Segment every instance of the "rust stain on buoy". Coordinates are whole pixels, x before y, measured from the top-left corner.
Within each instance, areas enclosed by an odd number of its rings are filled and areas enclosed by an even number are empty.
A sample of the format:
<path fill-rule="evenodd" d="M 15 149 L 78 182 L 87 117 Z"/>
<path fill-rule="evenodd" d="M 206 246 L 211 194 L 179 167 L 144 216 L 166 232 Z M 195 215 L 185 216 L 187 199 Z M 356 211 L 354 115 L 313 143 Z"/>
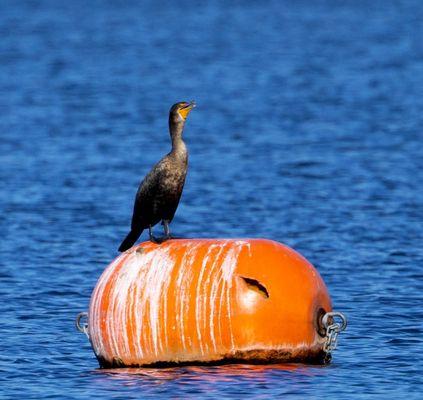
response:
<path fill-rule="evenodd" d="M 245 361 L 250 362 L 274 362 L 297 361 L 320 362 L 324 355 L 322 350 L 324 341 L 319 324 L 320 313 L 331 311 L 331 303 L 325 284 L 314 267 L 295 251 L 277 242 L 261 239 L 182 239 L 167 241 L 161 245 L 145 242 L 125 252 L 110 264 L 100 278 L 92 295 L 89 312 L 89 333 L 92 347 L 102 367 L 159 365 L 173 363 L 195 363 Z"/>

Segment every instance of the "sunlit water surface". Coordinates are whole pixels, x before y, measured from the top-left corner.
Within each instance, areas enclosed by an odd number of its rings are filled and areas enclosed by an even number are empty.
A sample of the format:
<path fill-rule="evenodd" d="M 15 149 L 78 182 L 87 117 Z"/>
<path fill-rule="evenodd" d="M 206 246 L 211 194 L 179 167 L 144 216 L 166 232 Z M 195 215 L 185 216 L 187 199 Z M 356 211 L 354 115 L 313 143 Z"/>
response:
<path fill-rule="evenodd" d="M 422 5 L 421 1 L 210 2 L 180 1 L 174 3 L 85 1 L 9 2 L 2 5 L 0 15 L 0 208 L 1 212 L 0 327 L 0 398 L 49 399 L 177 397 L 268 398 L 275 396 L 324 399 L 395 398 L 420 399 L 422 389 L 423 251 L 422 202 L 423 52 Z M 330 366 L 231 366 L 101 371 L 85 337 L 74 330 L 75 314 L 87 308 L 90 294 L 103 268 L 117 255 L 117 248 L 128 229 L 133 199 L 139 180 L 168 149 L 167 112 L 173 101 L 196 99 L 199 107 L 191 114 L 184 134 L 190 151 L 190 169 L 183 198 L 172 226 L 175 234 L 185 237 L 265 237 L 284 242 L 304 255 L 318 268 L 331 293 L 335 308 L 347 314 L 350 323 Z"/>

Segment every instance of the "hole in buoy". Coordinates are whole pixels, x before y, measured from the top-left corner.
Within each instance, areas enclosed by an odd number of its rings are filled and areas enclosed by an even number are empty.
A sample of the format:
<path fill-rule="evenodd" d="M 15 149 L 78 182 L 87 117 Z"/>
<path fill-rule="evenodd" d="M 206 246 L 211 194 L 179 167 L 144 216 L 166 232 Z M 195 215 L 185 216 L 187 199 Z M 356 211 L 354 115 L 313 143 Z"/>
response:
<path fill-rule="evenodd" d="M 265 286 L 264 286 L 258 281 L 254 279 L 241 276 L 240 276 L 244 281 L 247 285 L 248 288 L 255 291 L 260 294 L 266 298 L 269 298 L 269 294 Z"/>
<path fill-rule="evenodd" d="M 319 308 L 317 311 L 316 316 L 316 329 L 318 333 L 321 337 L 325 337 L 326 333 L 326 329 L 324 325 L 323 324 L 323 317 L 326 313 L 326 312 L 323 308 Z"/>

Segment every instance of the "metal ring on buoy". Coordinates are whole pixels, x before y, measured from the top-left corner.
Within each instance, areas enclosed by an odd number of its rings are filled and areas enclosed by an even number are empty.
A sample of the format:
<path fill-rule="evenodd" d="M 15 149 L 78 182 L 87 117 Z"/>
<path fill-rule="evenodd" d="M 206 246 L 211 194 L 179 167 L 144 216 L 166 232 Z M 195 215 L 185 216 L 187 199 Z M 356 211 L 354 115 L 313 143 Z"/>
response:
<path fill-rule="evenodd" d="M 75 325 L 78 331 L 85 334 L 89 339 L 88 326 L 88 314 L 87 312 L 80 312 L 77 316 L 75 321 Z M 86 318 L 87 320 L 85 323 L 81 324 L 81 319 L 84 319 L 82 318 Z"/>
<path fill-rule="evenodd" d="M 342 331 L 345 330 L 347 326 L 347 320 L 345 316 L 345 315 L 340 312 L 328 312 L 323 316 L 322 321 L 323 325 L 327 328 L 329 326 L 328 324 L 328 320 L 330 317 L 334 319 L 336 317 L 340 318 L 342 323 L 339 328 L 341 332 Z M 333 321 L 331 325 L 334 323 Z"/>

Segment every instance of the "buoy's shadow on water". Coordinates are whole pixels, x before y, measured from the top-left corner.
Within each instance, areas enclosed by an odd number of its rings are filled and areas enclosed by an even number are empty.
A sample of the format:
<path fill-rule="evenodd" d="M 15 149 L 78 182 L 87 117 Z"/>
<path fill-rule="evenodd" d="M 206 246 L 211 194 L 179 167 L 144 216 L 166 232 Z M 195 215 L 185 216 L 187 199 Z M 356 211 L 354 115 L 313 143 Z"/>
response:
<path fill-rule="evenodd" d="M 196 382 L 197 381 L 213 382 L 224 381 L 239 381 L 240 378 L 247 379 L 256 379 L 261 378 L 268 373 L 274 373 L 291 375 L 292 374 L 304 377 L 310 377 L 322 374 L 326 366 L 318 365 L 294 364 L 278 364 L 262 365 L 240 364 L 232 364 L 228 365 L 208 366 L 192 366 L 161 368 L 132 368 L 98 369 L 93 372 L 102 375 L 129 383 L 143 382 L 152 380 L 158 383 L 162 381 L 179 381 L 179 380 Z"/>

